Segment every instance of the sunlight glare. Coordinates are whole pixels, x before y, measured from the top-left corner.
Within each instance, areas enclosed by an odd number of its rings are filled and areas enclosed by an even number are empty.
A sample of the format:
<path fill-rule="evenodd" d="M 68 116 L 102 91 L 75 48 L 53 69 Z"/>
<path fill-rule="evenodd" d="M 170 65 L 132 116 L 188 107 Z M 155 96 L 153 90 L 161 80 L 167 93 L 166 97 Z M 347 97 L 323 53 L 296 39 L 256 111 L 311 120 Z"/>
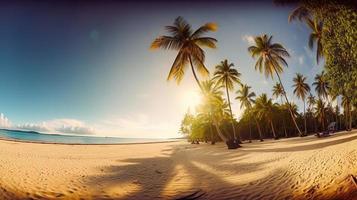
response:
<path fill-rule="evenodd" d="M 197 91 L 188 91 L 183 94 L 183 100 L 182 100 L 184 107 L 189 109 L 193 109 L 200 103 L 201 99 L 201 97 Z"/>

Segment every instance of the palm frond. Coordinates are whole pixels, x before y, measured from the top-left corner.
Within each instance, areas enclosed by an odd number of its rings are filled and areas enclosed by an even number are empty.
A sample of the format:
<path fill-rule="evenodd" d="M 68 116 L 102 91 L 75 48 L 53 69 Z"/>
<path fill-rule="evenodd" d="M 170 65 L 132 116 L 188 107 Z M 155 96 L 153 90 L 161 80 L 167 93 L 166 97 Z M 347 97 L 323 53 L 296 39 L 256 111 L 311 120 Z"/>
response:
<path fill-rule="evenodd" d="M 214 32 L 216 31 L 218 27 L 216 23 L 215 23 L 209 22 L 211 23 L 207 23 L 199 28 L 192 34 L 191 38 L 194 39 L 201 37 L 202 35 L 210 31 Z"/>

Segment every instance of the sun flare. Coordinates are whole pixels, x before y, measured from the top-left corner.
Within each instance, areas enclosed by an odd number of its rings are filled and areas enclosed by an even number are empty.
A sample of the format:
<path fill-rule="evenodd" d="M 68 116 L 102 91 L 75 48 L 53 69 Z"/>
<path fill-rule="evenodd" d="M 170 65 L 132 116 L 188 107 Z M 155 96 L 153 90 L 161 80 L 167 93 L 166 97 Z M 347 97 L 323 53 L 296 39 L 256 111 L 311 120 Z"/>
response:
<path fill-rule="evenodd" d="M 185 108 L 188 108 L 193 109 L 200 103 L 201 99 L 201 97 L 197 91 L 187 91 L 183 96 L 183 101 L 182 101 Z"/>

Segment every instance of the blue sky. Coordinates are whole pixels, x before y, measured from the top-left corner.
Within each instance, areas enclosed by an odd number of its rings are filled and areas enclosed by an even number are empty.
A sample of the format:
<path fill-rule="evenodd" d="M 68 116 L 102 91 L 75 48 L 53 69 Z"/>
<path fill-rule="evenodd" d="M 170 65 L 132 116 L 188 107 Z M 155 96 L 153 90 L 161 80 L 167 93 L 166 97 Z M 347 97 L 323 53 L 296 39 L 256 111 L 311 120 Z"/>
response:
<path fill-rule="evenodd" d="M 126 137 L 176 137 L 182 116 L 192 103 L 189 99 L 194 96 L 198 89 L 189 70 L 179 87 L 174 81 L 166 83 L 166 78 L 176 53 L 169 51 L 152 51 L 148 48 L 154 38 L 165 33 L 164 26 L 172 24 L 176 16 L 182 16 L 195 28 L 207 22 L 216 22 L 219 27 L 218 31 L 210 35 L 218 39 L 218 49 L 206 51 L 206 64 L 212 73 L 214 66 L 222 60 L 227 59 L 234 64 L 242 74 L 241 81 L 251 86 L 257 94 L 265 92 L 271 95 L 271 89 L 275 80 L 267 79 L 261 74 L 254 70 L 255 61 L 249 56 L 247 49 L 253 36 L 265 33 L 274 36 L 272 40 L 283 44 L 292 56 L 288 61 L 289 67 L 282 76 L 283 82 L 288 91 L 289 97 L 302 108 L 302 102 L 293 97 L 291 88 L 293 75 L 298 72 L 308 76 L 308 83 L 312 83 L 314 75 L 322 70 L 322 66 L 317 66 L 314 58 L 315 54 L 307 48 L 309 30 L 304 24 L 297 22 L 289 24 L 286 18 L 293 7 L 278 7 L 269 2 L 249 3 L 209 1 L 204 4 L 200 0 L 198 3 L 182 2 L 123 3 L 111 1 L 105 3 L 80 1 L 76 3 L 48 1 L 32 2 L 0 3 L 0 81 L 0 112 L 4 114 L 11 123 L 11 127 L 49 132 L 63 132 L 81 134 L 112 135 Z M 233 101 L 233 110 L 236 116 L 240 116 L 239 102 Z M 6 127 L 9 123 L 0 122 Z"/>

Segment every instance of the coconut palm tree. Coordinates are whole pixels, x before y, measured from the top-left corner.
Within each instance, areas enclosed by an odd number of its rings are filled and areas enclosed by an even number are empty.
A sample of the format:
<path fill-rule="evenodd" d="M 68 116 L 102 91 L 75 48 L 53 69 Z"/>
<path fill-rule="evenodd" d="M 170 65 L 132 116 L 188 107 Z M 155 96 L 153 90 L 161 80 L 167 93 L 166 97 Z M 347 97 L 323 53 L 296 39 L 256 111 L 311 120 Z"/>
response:
<path fill-rule="evenodd" d="M 259 96 L 256 100 L 255 109 L 256 107 L 258 117 L 261 119 L 263 119 L 267 120 L 271 127 L 274 138 L 275 139 L 277 139 L 277 135 L 276 135 L 272 119 L 273 118 L 273 114 L 276 109 L 276 105 L 272 103 L 272 99 L 268 98 L 266 94 L 264 92 L 263 94 Z"/>
<path fill-rule="evenodd" d="M 273 78 L 274 73 L 276 74 L 282 87 L 284 96 L 287 103 L 291 105 L 288 99 L 283 85 L 279 74 L 283 72 L 283 67 L 288 65 L 284 58 L 290 56 L 286 50 L 281 44 L 272 42 L 272 36 L 263 35 L 261 36 L 255 37 L 255 45 L 249 47 L 248 50 L 253 58 L 259 57 L 255 65 L 255 69 L 260 71 L 260 72 L 265 74 L 266 77 L 270 76 Z M 295 118 L 293 114 L 290 105 L 289 107 L 290 114 L 295 126 L 299 133 L 299 135 L 303 135 L 302 134 L 296 122 Z"/>
<path fill-rule="evenodd" d="M 351 131 L 352 129 L 352 108 L 351 97 L 346 94 L 343 94 L 342 97 L 342 101 L 341 103 L 344 109 L 345 115 L 344 113 L 345 117 L 346 130 Z"/>
<path fill-rule="evenodd" d="M 214 23 L 208 23 L 198 28 L 197 30 L 193 31 L 191 27 L 182 17 L 175 18 L 174 25 L 167 26 L 165 27 L 170 35 L 166 36 L 161 36 L 157 38 L 153 41 L 151 45 L 151 49 L 157 49 L 159 48 L 179 51 L 171 67 L 167 80 L 171 80 L 173 77 L 179 84 L 182 79 L 189 63 L 191 67 L 192 72 L 197 83 L 201 87 L 200 82 L 196 73 L 196 69 L 201 75 L 206 76 L 209 72 L 204 64 L 205 58 L 205 53 L 202 48 L 205 47 L 212 48 L 216 48 L 216 44 L 217 40 L 214 38 L 205 36 L 206 33 L 217 30 L 217 25 Z"/>
<path fill-rule="evenodd" d="M 311 13 L 309 9 L 306 7 L 302 5 L 301 5 L 297 7 L 289 14 L 288 19 L 288 21 L 291 22 L 297 19 L 300 21 L 305 20 L 311 17 Z"/>
<path fill-rule="evenodd" d="M 299 73 L 298 74 L 297 72 L 296 77 L 293 78 L 294 86 L 293 84 L 294 89 L 293 93 L 300 99 L 303 101 L 304 109 L 304 120 L 305 134 L 307 134 L 307 130 L 306 115 L 306 111 L 305 106 L 306 96 L 310 91 L 310 87 L 306 82 L 306 77 Z"/>
<path fill-rule="evenodd" d="M 229 115 L 229 112 L 228 105 L 224 100 L 222 97 L 222 93 L 219 86 L 212 80 L 206 80 L 208 81 L 203 81 L 201 87 L 203 102 L 199 107 L 198 105 L 198 113 L 205 114 L 203 115 L 208 115 L 218 134 L 223 141 L 228 145 L 227 143 L 229 140 L 222 132 L 219 127 L 223 119 L 228 119 Z M 235 144 L 235 148 L 240 147 L 240 145 L 239 144 Z"/>
<path fill-rule="evenodd" d="M 316 116 L 320 122 L 322 126 L 322 129 L 325 130 L 325 120 L 326 106 L 324 102 L 319 98 L 316 102 L 315 114 Z"/>
<path fill-rule="evenodd" d="M 240 79 L 239 78 L 241 75 L 237 70 L 233 68 L 235 64 L 231 63 L 228 63 L 227 59 L 223 60 L 220 64 L 216 66 L 216 71 L 215 69 L 213 80 L 214 80 L 218 83 L 217 84 L 225 88 L 227 97 L 230 114 L 232 127 L 234 135 L 234 139 L 237 140 L 233 116 L 232 112 L 230 99 L 229 92 L 230 91 L 234 89 L 234 83 L 240 83 Z"/>
<path fill-rule="evenodd" d="M 275 96 L 275 98 L 279 98 L 280 96 L 281 104 L 283 104 L 283 98 L 284 92 L 281 84 L 280 83 L 276 83 L 273 87 L 272 93 L 273 91 L 273 96 Z M 288 137 L 286 129 L 285 120 L 283 117 L 283 125 L 285 136 L 286 137 Z"/>
<path fill-rule="evenodd" d="M 272 93 L 273 91 L 273 97 L 274 95 L 277 99 L 278 98 L 280 97 L 281 99 L 281 103 L 283 103 L 283 102 L 282 98 L 284 93 L 282 87 L 280 83 L 276 83 L 273 87 Z"/>
<path fill-rule="evenodd" d="M 319 63 L 319 59 L 324 56 L 323 55 L 322 36 L 323 23 L 322 25 L 322 23 L 317 17 L 312 15 L 310 10 L 306 7 L 302 5 L 300 5 L 291 12 L 288 18 L 289 23 L 290 22 L 297 19 L 300 21 L 305 21 L 305 22 L 311 30 L 312 31 L 309 36 L 309 40 L 308 44 L 310 49 L 312 50 L 314 46 L 314 43 L 316 43 L 316 58 L 317 64 Z"/>
<path fill-rule="evenodd" d="M 315 96 L 314 96 L 310 93 L 311 94 L 307 97 L 307 101 L 309 108 L 310 111 L 313 112 L 315 104 L 316 104 L 316 101 Z M 316 132 L 316 125 L 315 118 L 313 118 L 314 131 L 315 130 Z"/>
<path fill-rule="evenodd" d="M 324 98 L 328 99 L 328 92 L 330 89 L 330 87 L 326 79 L 324 71 L 323 70 L 320 74 L 316 74 L 315 78 L 313 79 L 315 80 L 312 85 L 315 86 L 315 90 L 319 98 Z"/>
<path fill-rule="evenodd" d="M 321 21 L 319 21 L 315 16 L 314 20 L 307 18 L 306 21 L 307 24 L 311 30 L 312 31 L 309 36 L 309 40 L 308 45 L 311 50 L 314 48 L 314 43 L 316 43 L 316 58 L 317 64 L 319 63 L 319 59 L 324 56 L 323 55 L 322 36 L 322 28 L 323 26 Z"/>
<path fill-rule="evenodd" d="M 256 101 L 254 100 L 255 94 L 254 92 L 250 92 L 251 87 L 245 84 L 246 85 L 241 85 L 241 88 L 236 92 L 238 95 L 235 99 L 239 100 L 241 104 L 240 107 L 242 109 L 248 109 L 248 113 L 250 116 L 251 112 L 250 112 L 252 109 L 252 104 Z M 254 119 L 257 125 L 258 130 L 260 139 L 260 141 L 263 141 L 260 125 L 257 120 L 256 116 L 254 114 Z"/>

